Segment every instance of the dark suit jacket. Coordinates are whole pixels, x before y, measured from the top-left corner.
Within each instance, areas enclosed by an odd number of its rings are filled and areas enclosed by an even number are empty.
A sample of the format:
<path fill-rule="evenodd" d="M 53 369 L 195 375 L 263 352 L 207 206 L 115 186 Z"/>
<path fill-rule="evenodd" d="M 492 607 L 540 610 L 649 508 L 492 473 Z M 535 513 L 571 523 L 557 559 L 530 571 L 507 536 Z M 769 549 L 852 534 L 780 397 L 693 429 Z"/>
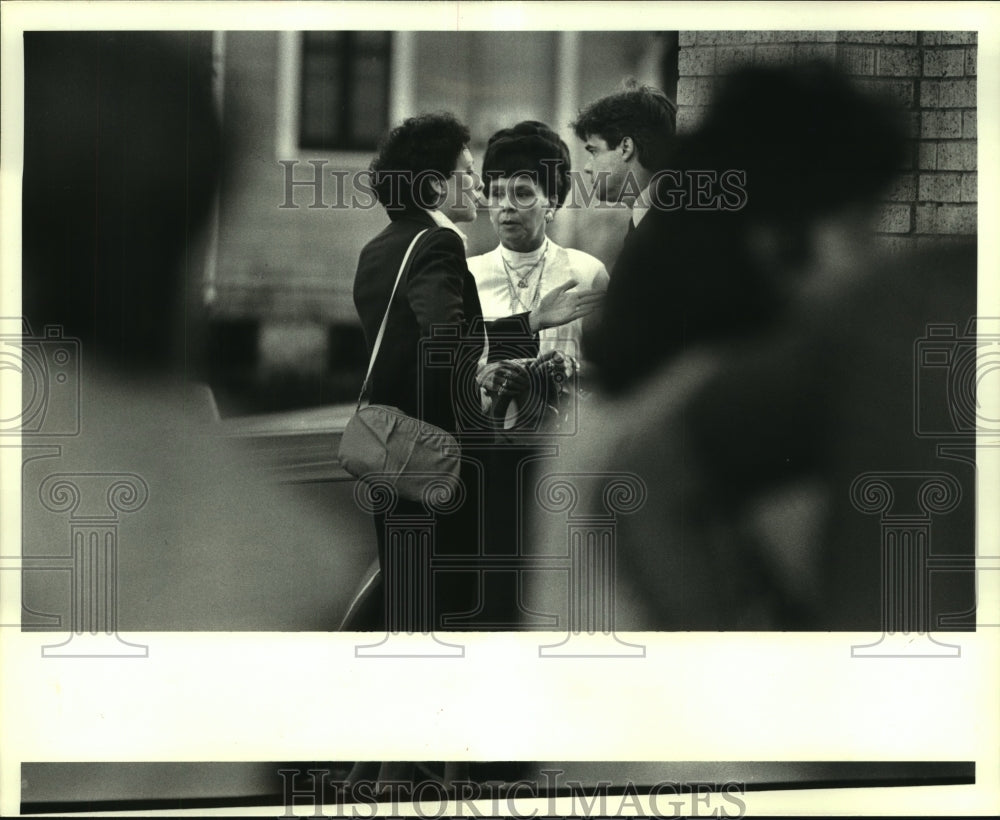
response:
<path fill-rule="evenodd" d="M 601 386 L 611 393 L 623 393 L 638 386 L 671 358 L 704 341 L 737 336 L 770 320 L 780 310 L 779 296 L 756 271 L 748 269 L 742 244 L 738 240 L 742 215 L 736 211 L 700 211 L 657 207 L 656 203 L 670 203 L 674 198 L 669 177 L 660 177 L 660 189 L 638 226 L 628 231 L 612 271 L 601 313 L 584 328 L 583 354 L 594 367 Z"/>
<path fill-rule="evenodd" d="M 354 286 L 354 300 L 371 354 L 402 259 L 413 238 L 423 229 L 429 229 L 413 255 L 408 273 L 401 281 L 391 307 L 383 340 L 373 369 L 368 395 L 371 404 L 388 404 L 454 433 L 458 430 L 452 399 L 453 389 L 472 400 L 475 370 L 467 374 L 464 367 L 455 368 L 456 359 L 474 356 L 473 346 L 483 347 L 482 327 L 474 337 L 472 322 L 482 314 L 475 282 L 467 267 L 462 239 L 451 230 L 439 228 L 426 213 L 416 212 L 398 216 L 361 251 Z M 459 356 L 433 356 L 440 364 L 427 361 L 434 326 L 456 335 L 442 337 L 440 348 L 450 349 Z"/>
<path fill-rule="evenodd" d="M 384 337 L 374 366 L 368 396 L 371 403 L 392 405 L 411 415 L 454 433 L 487 429 L 488 424 L 482 413 L 476 371 L 488 330 L 509 335 L 512 328 L 522 327 L 526 314 L 484 325 L 476 283 L 467 266 L 463 244 L 456 232 L 440 227 L 423 211 L 393 214 L 391 223 L 362 249 L 354 284 L 354 302 L 362 323 L 370 356 L 404 254 L 415 236 L 425 228 L 430 229 L 417 246 L 407 276 L 401 281 L 391 308 Z"/>
<path fill-rule="evenodd" d="M 484 324 L 476 283 L 467 266 L 462 239 L 451 229 L 439 228 L 425 212 L 392 214 L 392 222 L 361 251 L 354 287 L 354 300 L 371 353 L 402 259 L 413 238 L 426 227 L 429 231 L 420 241 L 390 308 L 386 330 L 374 365 L 368 397 L 372 404 L 387 404 L 458 435 L 463 446 L 462 477 L 468 494 L 459 509 L 436 517 L 435 554 L 476 555 L 481 552 L 482 510 L 491 497 L 478 494 L 484 476 L 493 474 L 487 463 L 493 427 L 482 411 L 476 373 L 490 327 L 517 325 L 525 315 L 491 324 L 489 328 Z M 435 628 L 475 628 L 475 619 L 446 624 L 442 617 L 477 610 L 480 580 L 476 573 L 435 571 L 431 615 Z M 385 629 L 383 595 L 372 595 L 370 605 L 353 613 L 347 629 Z M 386 552 L 384 517 L 375 515 L 380 564 L 385 568 Z M 422 504 L 401 500 L 394 512 L 423 513 Z M 464 436 L 468 431 L 484 434 L 486 446 L 477 449 L 478 436 Z"/>

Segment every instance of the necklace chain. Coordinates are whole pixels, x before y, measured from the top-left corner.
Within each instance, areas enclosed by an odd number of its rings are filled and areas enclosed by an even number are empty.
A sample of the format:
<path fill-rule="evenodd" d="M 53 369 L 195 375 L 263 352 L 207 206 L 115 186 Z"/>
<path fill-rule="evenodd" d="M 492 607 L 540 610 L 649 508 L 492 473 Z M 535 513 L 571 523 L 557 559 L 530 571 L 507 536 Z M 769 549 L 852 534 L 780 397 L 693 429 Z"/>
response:
<path fill-rule="evenodd" d="M 502 257 L 504 262 L 505 267 L 509 275 L 516 276 L 518 280 L 517 284 L 521 289 L 526 288 L 528 280 L 536 268 L 544 261 L 545 253 L 543 252 L 539 259 L 532 264 L 527 271 L 522 274 L 517 273 L 504 257 Z"/>
<path fill-rule="evenodd" d="M 547 239 L 541 256 L 528 270 L 522 277 L 514 272 L 501 251 L 501 259 L 507 278 L 508 289 L 511 299 L 511 310 L 516 311 L 519 304 L 523 310 L 532 311 L 538 303 L 548 247 L 549 247 Z M 525 304 L 520 297 L 518 290 L 527 288 L 529 279 L 537 267 L 539 269 L 539 276 L 536 284 L 534 296 L 529 300 L 529 304 Z M 518 281 L 515 288 L 514 277 L 518 277 Z"/>

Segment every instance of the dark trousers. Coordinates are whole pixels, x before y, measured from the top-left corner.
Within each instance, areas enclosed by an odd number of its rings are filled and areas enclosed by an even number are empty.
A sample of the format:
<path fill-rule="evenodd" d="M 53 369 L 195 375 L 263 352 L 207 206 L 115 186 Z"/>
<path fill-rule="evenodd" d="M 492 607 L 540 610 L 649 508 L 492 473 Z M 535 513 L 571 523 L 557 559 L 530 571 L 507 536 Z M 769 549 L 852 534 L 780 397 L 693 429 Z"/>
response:
<path fill-rule="evenodd" d="M 430 511 L 420 502 L 400 499 L 390 512 L 373 515 L 378 547 L 379 562 L 382 575 L 382 598 L 385 627 L 390 631 L 434 631 L 476 628 L 476 613 L 479 603 L 480 573 L 476 563 L 481 547 L 483 493 L 481 489 L 483 470 L 477 459 L 463 454 L 461 503 L 444 511 Z M 448 617 L 459 618 L 459 622 L 449 624 Z"/>

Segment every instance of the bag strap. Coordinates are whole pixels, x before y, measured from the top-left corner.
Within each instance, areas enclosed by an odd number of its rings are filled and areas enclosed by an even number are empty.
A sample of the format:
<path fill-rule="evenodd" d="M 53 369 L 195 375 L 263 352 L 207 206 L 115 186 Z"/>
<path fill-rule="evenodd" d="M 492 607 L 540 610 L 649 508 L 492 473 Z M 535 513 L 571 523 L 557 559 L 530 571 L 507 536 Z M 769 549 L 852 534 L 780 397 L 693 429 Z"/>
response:
<path fill-rule="evenodd" d="M 392 303 L 400 282 L 407 267 L 414 249 L 421 238 L 429 229 L 425 228 L 414 237 L 403 257 L 387 306 L 384 316 L 375 341 L 366 376 L 361 389 L 356 410 L 360 409 L 369 385 L 370 379 L 376 358 L 383 339 Z"/>

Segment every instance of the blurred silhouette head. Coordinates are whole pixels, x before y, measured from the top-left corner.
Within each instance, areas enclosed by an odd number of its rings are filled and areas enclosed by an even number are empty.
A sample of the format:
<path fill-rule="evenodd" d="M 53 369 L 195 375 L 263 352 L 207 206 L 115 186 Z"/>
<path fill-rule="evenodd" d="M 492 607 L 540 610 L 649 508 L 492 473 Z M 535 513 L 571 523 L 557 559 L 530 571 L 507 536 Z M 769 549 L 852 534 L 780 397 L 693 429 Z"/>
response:
<path fill-rule="evenodd" d="M 492 223 L 503 246 L 521 252 L 533 251 L 544 241 L 547 223 L 553 220 L 556 209 L 563 204 L 568 193 L 570 164 L 568 148 L 563 140 L 545 124 L 537 121 L 524 121 L 510 128 L 500 130 L 489 139 L 484 157 L 482 175 L 487 192 Z"/>
<path fill-rule="evenodd" d="M 722 174 L 733 169 L 744 175 L 745 203 L 737 209 L 693 209 L 689 199 L 681 209 L 651 209 L 631 237 L 611 278 L 602 321 L 593 330 L 585 346 L 609 389 L 628 388 L 666 359 L 693 344 L 752 333 L 777 319 L 807 274 L 855 267 L 863 262 L 874 227 L 870 221 L 880 193 L 896 175 L 905 142 L 897 110 L 887 102 L 862 92 L 832 66 L 810 64 L 784 68 L 748 68 L 723 79 L 699 127 L 677 139 L 671 163 L 676 178 L 690 180 L 692 170 Z"/>
<path fill-rule="evenodd" d="M 392 218 L 413 210 L 439 210 L 454 221 L 471 221 L 475 219 L 481 182 L 472 167 L 472 158 L 468 149 L 470 130 L 450 113 L 433 113 L 409 118 L 389 132 L 381 142 L 378 153 L 371 163 L 372 181 L 376 197 Z"/>
<path fill-rule="evenodd" d="M 829 64 L 817 63 L 785 68 L 754 68 L 737 72 L 724 80 L 697 130 L 679 141 L 673 166 L 683 169 L 707 168 L 720 172 L 733 168 L 745 173 L 746 202 L 737 219 L 745 250 L 751 255 L 764 254 L 761 263 L 793 267 L 821 262 L 809 244 L 812 231 L 822 221 L 858 215 L 847 220 L 860 229 L 865 213 L 872 210 L 901 165 L 904 139 L 899 110 L 891 101 L 861 91 L 842 73 Z M 872 231 L 858 230 L 859 237 L 867 238 Z"/>
<path fill-rule="evenodd" d="M 95 356 L 107 365 L 155 374 L 173 368 L 197 366 L 188 356 L 200 349 L 195 319 L 202 306 L 200 282 L 185 281 L 189 271 L 201 270 L 199 232 L 209 212 L 220 171 L 221 141 L 212 92 L 211 33 L 160 34 L 140 32 L 27 32 L 25 36 L 25 99 L 23 205 L 23 313 L 37 334 L 46 323 L 63 325 L 67 335 L 81 338 L 83 357 Z"/>
<path fill-rule="evenodd" d="M 577 137 L 584 142 L 588 158 L 583 170 L 592 177 L 598 199 L 607 202 L 632 201 L 647 184 L 652 173 L 666 167 L 675 132 L 676 104 L 655 88 L 639 85 L 632 79 L 625 81 L 623 90 L 599 99 L 581 110 L 572 126 Z"/>

